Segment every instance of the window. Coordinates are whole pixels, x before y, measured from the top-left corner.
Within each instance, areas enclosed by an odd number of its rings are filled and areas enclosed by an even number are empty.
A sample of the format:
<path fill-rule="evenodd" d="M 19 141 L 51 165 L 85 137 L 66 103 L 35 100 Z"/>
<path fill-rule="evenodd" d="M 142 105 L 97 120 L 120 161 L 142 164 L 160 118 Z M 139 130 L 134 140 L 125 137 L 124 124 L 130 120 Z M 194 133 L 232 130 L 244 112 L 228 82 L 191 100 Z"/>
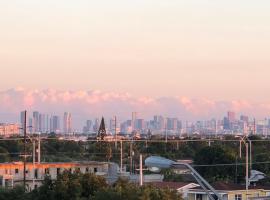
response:
<path fill-rule="evenodd" d="M 60 173 L 60 168 L 57 168 L 57 175 L 61 174 Z"/>
<path fill-rule="evenodd" d="M 196 194 L 196 200 L 202 200 L 203 199 L 203 195 L 201 194 Z"/>
<path fill-rule="evenodd" d="M 15 169 L 15 174 L 18 174 L 19 173 L 19 169 Z"/>
<path fill-rule="evenodd" d="M 45 174 L 49 174 L 50 172 L 49 168 L 45 168 Z"/>
<path fill-rule="evenodd" d="M 98 171 L 97 168 L 94 168 L 94 173 L 96 173 Z"/>
<path fill-rule="evenodd" d="M 36 180 L 38 177 L 38 169 L 35 169 L 35 173 L 34 174 Z"/>
<path fill-rule="evenodd" d="M 235 200 L 242 200 L 242 194 L 236 194 L 235 196 Z"/>
<path fill-rule="evenodd" d="M 86 168 L 86 173 L 90 172 L 89 171 L 89 168 L 87 166 Z"/>

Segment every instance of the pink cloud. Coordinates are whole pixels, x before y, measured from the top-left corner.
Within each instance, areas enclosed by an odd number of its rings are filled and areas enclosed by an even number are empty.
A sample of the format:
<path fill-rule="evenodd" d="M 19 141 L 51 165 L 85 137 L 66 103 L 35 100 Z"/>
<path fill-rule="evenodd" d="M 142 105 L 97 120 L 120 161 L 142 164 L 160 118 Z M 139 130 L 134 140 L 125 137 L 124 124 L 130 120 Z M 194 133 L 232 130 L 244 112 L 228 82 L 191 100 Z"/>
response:
<path fill-rule="evenodd" d="M 129 119 L 131 112 L 135 111 L 139 112 L 141 117 L 149 118 L 156 114 L 161 114 L 165 116 L 174 116 L 186 120 L 208 119 L 214 117 L 222 118 L 228 110 L 232 110 L 240 114 L 246 114 L 263 118 L 268 116 L 270 112 L 270 103 L 266 102 L 255 103 L 244 100 L 222 101 L 217 101 L 203 97 L 194 99 L 184 96 L 169 97 L 153 98 L 145 96 L 139 97 L 135 97 L 128 93 L 104 92 L 97 90 L 74 90 L 76 91 L 50 89 L 42 90 L 35 90 L 20 88 L 0 91 L 0 110 L 1 112 L 18 114 L 22 110 L 26 109 L 31 111 L 36 110 L 50 114 L 51 113 L 57 113 L 61 114 L 66 111 L 72 112 L 77 116 L 81 116 L 86 119 L 92 117 L 105 116 L 110 117 L 116 115 L 123 119 Z"/>

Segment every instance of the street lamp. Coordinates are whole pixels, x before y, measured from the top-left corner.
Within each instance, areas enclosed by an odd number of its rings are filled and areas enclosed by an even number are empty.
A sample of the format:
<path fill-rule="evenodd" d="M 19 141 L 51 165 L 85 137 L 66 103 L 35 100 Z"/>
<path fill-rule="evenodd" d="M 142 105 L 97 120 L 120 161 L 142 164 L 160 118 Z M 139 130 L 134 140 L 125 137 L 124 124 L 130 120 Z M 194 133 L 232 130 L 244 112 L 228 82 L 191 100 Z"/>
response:
<path fill-rule="evenodd" d="M 218 192 L 202 177 L 201 176 L 192 166 L 186 163 L 176 162 L 162 157 L 156 156 L 150 156 L 152 157 L 148 157 L 145 161 L 145 164 L 150 170 L 153 169 L 157 171 L 157 169 L 167 169 L 174 168 L 178 169 L 182 166 L 184 166 L 188 168 L 191 172 L 192 175 L 207 194 L 210 200 L 216 200 L 216 197 L 218 200 L 222 200 L 222 198 Z M 209 189 L 215 196 L 214 198 L 214 196 L 210 194 Z"/>

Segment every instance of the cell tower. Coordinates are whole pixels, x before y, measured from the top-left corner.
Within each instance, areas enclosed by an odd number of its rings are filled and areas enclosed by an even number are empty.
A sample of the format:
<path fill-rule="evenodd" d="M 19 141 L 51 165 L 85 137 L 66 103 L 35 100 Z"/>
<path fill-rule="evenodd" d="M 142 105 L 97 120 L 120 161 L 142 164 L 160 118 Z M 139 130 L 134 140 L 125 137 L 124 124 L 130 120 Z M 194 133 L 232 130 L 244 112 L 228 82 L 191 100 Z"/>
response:
<path fill-rule="evenodd" d="M 104 140 L 104 138 L 106 135 L 106 130 L 104 118 L 102 116 L 102 118 L 98 132 L 97 138 L 99 139 L 97 140 Z"/>

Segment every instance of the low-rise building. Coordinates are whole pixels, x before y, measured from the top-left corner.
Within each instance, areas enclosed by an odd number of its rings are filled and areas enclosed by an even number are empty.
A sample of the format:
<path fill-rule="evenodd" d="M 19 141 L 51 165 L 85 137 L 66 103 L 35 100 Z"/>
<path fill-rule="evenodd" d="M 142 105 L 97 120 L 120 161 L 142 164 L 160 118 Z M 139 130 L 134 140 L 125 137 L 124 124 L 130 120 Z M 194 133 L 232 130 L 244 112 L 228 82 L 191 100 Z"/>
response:
<path fill-rule="evenodd" d="M 8 124 L 0 123 L 0 136 L 4 137 L 8 137 L 14 135 L 18 135 L 20 131 L 20 128 L 18 124 Z"/>
<path fill-rule="evenodd" d="M 178 193 L 182 195 L 183 199 L 188 199 L 190 189 L 192 189 L 198 187 L 199 187 L 199 185 L 195 183 L 187 182 L 152 182 L 150 184 L 157 188 L 164 189 L 176 190 Z"/>
<path fill-rule="evenodd" d="M 41 186 L 42 182 L 46 176 L 50 176 L 52 180 L 56 180 L 58 174 L 62 173 L 63 171 L 68 170 L 72 172 L 79 171 L 82 173 L 93 173 L 97 175 L 104 176 L 105 178 L 110 177 L 110 178 L 114 177 L 118 170 L 114 163 L 102 162 L 88 161 L 90 162 L 80 162 L 58 163 L 26 163 L 26 184 L 29 190 L 31 190 L 37 187 Z M 11 163 L 0 163 L 0 186 L 5 187 L 9 187 L 11 188 L 16 185 L 22 185 L 24 181 L 24 162 L 15 162 Z"/>
<path fill-rule="evenodd" d="M 247 193 L 244 185 L 235 184 L 233 183 L 217 182 L 212 184 L 212 185 L 217 191 L 224 200 L 238 200 L 259 199 L 270 199 L 270 187 L 268 186 L 258 186 L 260 185 L 254 186 L 250 186 Z M 195 187 L 197 188 L 189 189 L 187 199 L 190 200 L 209 200 L 209 198 L 204 190 L 200 187 Z M 212 193 L 209 190 L 210 194 Z"/>

